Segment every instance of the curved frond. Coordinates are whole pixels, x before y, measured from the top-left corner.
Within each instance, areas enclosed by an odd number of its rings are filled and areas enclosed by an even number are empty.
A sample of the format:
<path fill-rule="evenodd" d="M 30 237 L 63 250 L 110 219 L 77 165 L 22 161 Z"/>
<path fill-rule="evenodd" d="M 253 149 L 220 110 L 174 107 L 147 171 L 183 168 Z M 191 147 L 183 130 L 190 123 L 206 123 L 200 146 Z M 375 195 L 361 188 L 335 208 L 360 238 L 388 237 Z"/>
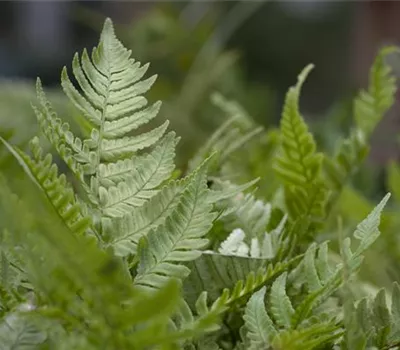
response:
<path fill-rule="evenodd" d="M 281 120 L 281 150 L 275 159 L 274 169 L 284 184 L 285 186 L 285 200 L 289 213 L 293 218 L 304 215 L 310 215 L 318 223 L 324 216 L 327 193 L 327 189 L 321 178 L 321 168 L 323 155 L 316 151 L 316 145 L 315 141 L 299 111 L 299 99 L 302 86 L 313 65 L 309 65 L 300 73 L 296 86 L 290 88 L 287 94 Z"/>
<path fill-rule="evenodd" d="M 286 96 L 285 104 L 283 109 L 281 121 L 282 145 L 282 154 L 276 158 L 275 170 L 285 183 L 289 185 L 304 186 L 313 181 L 318 177 L 319 170 L 322 159 L 322 155 L 316 152 L 316 145 L 314 139 L 302 117 L 299 111 L 299 97 L 302 86 L 307 76 L 313 67 L 313 65 L 309 65 L 299 74 L 297 85 L 290 88 Z"/>

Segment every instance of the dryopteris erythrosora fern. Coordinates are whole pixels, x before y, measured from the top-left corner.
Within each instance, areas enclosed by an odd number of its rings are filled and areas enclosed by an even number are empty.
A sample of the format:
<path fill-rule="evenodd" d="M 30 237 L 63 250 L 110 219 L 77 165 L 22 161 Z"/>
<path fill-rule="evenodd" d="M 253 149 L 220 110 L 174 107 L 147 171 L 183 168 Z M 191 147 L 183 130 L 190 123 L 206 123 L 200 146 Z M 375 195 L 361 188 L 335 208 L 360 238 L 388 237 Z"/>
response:
<path fill-rule="evenodd" d="M 287 94 L 281 122 L 281 153 L 275 158 L 276 171 L 285 187 L 285 208 L 274 208 L 273 204 L 259 200 L 255 195 L 243 193 L 254 181 L 240 186 L 215 178 L 211 189 L 206 185 L 210 151 L 222 152 L 219 162 L 226 162 L 230 154 L 260 130 L 249 127 L 239 139 L 242 130 L 228 128 L 233 119 L 223 126 L 224 137 L 214 143 L 217 134 L 192 163 L 193 171 L 180 180 L 172 180 L 175 148 L 178 140 L 172 132 L 166 134 L 167 122 L 144 133 L 141 128 L 154 119 L 160 107 L 159 102 L 149 106 L 143 94 L 154 84 L 155 77 L 142 80 L 148 66 L 135 62 L 116 37 L 110 20 L 106 20 L 99 43 L 90 56 L 86 51 L 74 57 L 72 71 L 78 86 L 72 83 L 65 68 L 62 73 L 61 84 L 65 93 L 92 130 L 78 137 L 72 133 L 69 125 L 57 117 L 38 80 L 37 85 L 38 105 L 33 107 L 43 132 L 77 180 L 77 191 L 58 170 L 50 155 L 44 155 L 38 137 L 31 141 L 32 157 L 1 140 L 32 180 L 31 185 L 23 186 L 19 176 L 5 180 L 1 176 L 1 214 L 11 219 L 1 224 L 0 315 L 0 349 L 200 349 L 284 349 L 349 348 L 351 323 L 338 312 L 331 312 L 342 303 L 340 288 L 344 280 L 343 271 L 353 275 L 358 271 L 365 251 L 378 237 L 381 212 L 388 199 L 388 195 L 355 230 L 354 238 L 360 241 L 355 250 L 349 237 L 342 244 L 343 265 L 333 261 L 327 242 L 292 247 L 302 231 L 314 234 L 323 224 L 328 187 L 322 172 L 322 155 L 316 152 L 316 145 L 298 109 L 300 90 L 310 66 L 299 75 L 298 83 Z M 392 325 L 398 317 L 399 291 L 395 288 L 391 313 L 384 308 L 382 292 L 376 297 L 373 317 L 377 319 L 372 328 L 366 322 L 357 334 L 373 335 L 367 341 L 381 348 L 392 348 L 398 341 L 398 329 Z M 229 113 L 241 113 L 232 103 L 220 98 L 219 103 Z M 375 109 L 382 114 L 388 100 L 385 94 Z M 366 314 L 363 300 L 356 308 L 357 312 Z M 390 87 L 393 81 L 384 77 L 382 85 Z M 369 90 L 378 92 L 376 79 Z M 26 213 L 23 220 L 12 213 Z M 225 232 L 225 237 L 218 236 L 218 228 Z M 383 91 L 393 92 L 393 88 L 384 87 Z"/>

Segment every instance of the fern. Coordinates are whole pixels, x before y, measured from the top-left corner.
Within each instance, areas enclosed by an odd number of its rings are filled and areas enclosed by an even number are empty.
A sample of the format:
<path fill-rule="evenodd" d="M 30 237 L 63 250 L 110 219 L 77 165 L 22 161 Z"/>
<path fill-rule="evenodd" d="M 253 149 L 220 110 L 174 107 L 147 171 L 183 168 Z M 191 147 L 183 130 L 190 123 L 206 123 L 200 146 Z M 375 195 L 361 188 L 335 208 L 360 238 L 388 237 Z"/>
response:
<path fill-rule="evenodd" d="M 281 120 L 281 130 L 282 136 L 281 151 L 276 158 L 274 168 L 278 175 L 282 180 L 285 185 L 285 203 L 292 218 L 303 215 L 310 215 L 316 223 L 324 217 L 324 204 L 326 200 L 327 190 L 321 178 L 321 166 L 323 158 L 322 154 L 316 152 L 316 144 L 303 119 L 300 114 L 298 106 L 299 102 L 300 91 L 307 76 L 313 67 L 309 65 L 299 74 L 297 85 L 289 89 L 286 98 Z"/>
<path fill-rule="evenodd" d="M 193 180 L 183 194 L 180 203 L 172 214 L 167 219 L 164 225 L 158 227 L 156 231 L 150 232 L 145 239 L 149 242 L 147 247 L 142 247 L 139 251 L 140 259 L 140 263 L 135 281 L 137 285 L 157 287 L 158 288 L 163 285 L 163 280 L 167 280 L 172 276 L 180 278 L 186 277 L 190 270 L 183 266 L 171 264 L 175 262 L 189 261 L 196 259 L 200 254 L 199 250 L 205 246 L 208 242 L 203 237 L 211 227 L 211 223 L 215 216 L 211 211 L 212 207 L 206 200 L 207 194 L 205 171 L 204 167 L 198 171 Z"/>
<path fill-rule="evenodd" d="M 315 349 L 391 349 L 399 346 L 400 288 L 395 284 L 391 295 L 373 285 L 371 296 L 357 301 L 345 292 L 350 280 L 355 282 L 357 291 L 363 291 L 364 282 L 356 279 L 366 253 L 380 236 L 381 215 L 391 195 L 386 195 L 357 227 L 352 236 L 326 241 L 323 235 L 330 234 L 326 219 L 334 200 L 367 152 L 367 138 L 393 100 L 394 80 L 383 60 L 387 50 L 378 57 L 372 70 L 369 91 L 361 93 L 355 104 L 356 128 L 349 139 L 342 143 L 335 158 L 331 159 L 318 152 L 316 143 L 299 111 L 300 90 L 312 66 L 308 66 L 299 76 L 297 84 L 288 91 L 283 110 L 279 134 L 273 134 L 273 150 L 267 152 L 268 163 L 273 157 L 275 172 L 282 186 L 262 200 L 257 191 L 247 192 L 257 181 L 246 179 L 243 184 L 233 183 L 234 156 L 252 140 L 263 143 L 257 136 L 261 130 L 237 103 L 214 94 L 214 102 L 229 118 L 193 159 L 185 176 L 180 177 L 174 170 L 175 149 L 179 140 L 173 132 L 167 132 L 168 122 L 152 128 L 161 103 L 149 104 L 144 95 L 155 81 L 155 76 L 143 80 L 148 67 L 130 58 L 131 53 L 116 38 L 111 21 L 106 19 L 98 45 L 89 57 L 87 50 L 73 58 L 71 79 L 65 67 L 60 78 L 63 91 L 79 114 L 80 131 L 58 117 L 38 80 L 37 85 L 37 103 L 33 108 L 43 133 L 70 171 L 62 175 L 52 155 L 46 154 L 37 137 L 32 138 L 30 155 L 2 138 L 2 145 L 14 158 L 18 172 L 0 169 L 0 349 L 170 349 L 201 350 L 236 349 L 302 350 Z M 391 167 L 391 186 L 396 194 L 396 169 Z M 342 261 L 337 257 L 338 242 Z M 281 149 L 274 154 L 278 141 Z"/>
<path fill-rule="evenodd" d="M 42 149 L 40 146 L 38 138 L 34 138 L 30 143 L 31 148 L 33 155 L 33 159 L 20 150 L 14 150 L 5 140 L 0 138 L 0 139 L 21 163 L 28 168 L 26 170 L 38 186 L 43 189 L 46 195 L 56 211 L 72 232 L 76 234 L 82 234 L 89 228 L 91 219 L 83 214 L 84 210 L 79 204 L 76 199 L 73 190 L 69 186 L 66 178 L 64 174 L 58 175 L 58 170 L 56 165 L 52 163 L 52 158 L 51 153 L 42 158 Z"/>
<path fill-rule="evenodd" d="M 102 31 L 99 46 L 93 50 L 91 60 L 85 50 L 80 60 L 76 54 L 73 61 L 73 72 L 81 90 L 80 93 L 72 84 L 68 76 L 67 69 L 63 69 L 61 83 L 67 96 L 93 127 L 89 138 L 82 140 L 72 134 L 68 125 L 60 120 L 53 110 L 43 91 L 39 79 L 37 88 L 40 106 L 35 109 L 41 128 L 64 160 L 78 177 L 90 200 L 95 211 L 100 210 L 100 215 L 106 217 L 120 217 L 130 213 L 135 207 L 140 206 L 158 192 L 155 188 L 169 177 L 174 167 L 173 163 L 174 149 L 176 141 L 173 133 L 166 136 L 157 148 L 146 156 L 136 156 L 137 151 L 153 146 L 162 138 L 167 126 L 167 122 L 153 130 L 134 136 L 125 136 L 130 132 L 147 123 L 155 117 L 160 107 L 159 102 L 147 107 L 147 100 L 142 96 L 155 81 L 156 76 L 140 81 L 149 65 L 142 66 L 130 58 L 130 52 L 116 39 L 111 21 L 107 20 Z M 89 176 L 89 183 L 84 179 Z"/>
<path fill-rule="evenodd" d="M 362 90 L 354 100 L 353 112 L 355 124 L 353 129 L 349 137 L 339 141 L 333 158 L 326 157 L 324 163 L 324 172 L 330 187 L 334 189 L 337 194 L 329 200 L 331 208 L 344 187 L 360 167 L 367 156 L 369 152 L 368 140 L 378 124 L 382 119 L 393 103 L 397 89 L 396 84 L 396 80 L 390 66 L 385 63 L 386 56 L 390 54 L 398 51 L 398 49 L 393 47 L 386 47 L 379 52 L 370 71 L 369 80 L 369 86 L 367 91 Z"/>
<path fill-rule="evenodd" d="M 394 47 L 386 47 L 379 52 L 371 69 L 370 74 L 368 91 L 361 91 L 354 103 L 354 116 L 357 127 L 362 130 L 365 136 L 366 137 L 370 136 L 376 126 L 383 116 L 393 103 L 396 89 L 396 80 L 392 73 L 391 67 L 384 62 L 386 56 L 394 52 L 400 52 L 398 48 Z"/>
<path fill-rule="evenodd" d="M 394 283 L 391 305 L 388 307 L 386 293 L 384 289 L 381 289 L 374 298 L 363 298 L 354 308 L 354 317 L 359 326 L 360 337 L 363 337 L 364 341 L 364 350 L 368 347 L 376 347 L 382 349 L 388 349 L 397 348 L 400 344 L 398 319 L 399 307 L 398 302 L 400 294 L 399 293 L 399 287 L 397 283 Z M 354 337 L 350 335 L 345 339 L 345 346 L 349 346 Z"/>
<path fill-rule="evenodd" d="M 313 348 L 338 339 L 343 333 L 335 319 L 323 312 L 311 312 L 325 301 L 337 291 L 343 281 L 342 274 L 344 266 L 340 264 L 333 269 L 328 261 L 327 252 L 328 245 L 324 243 L 320 248 L 316 259 L 316 246 L 311 244 L 302 261 L 290 277 L 295 280 L 301 277 L 297 287 L 298 289 L 304 282 L 307 286 L 308 292 L 299 302 L 289 296 L 287 292 L 287 281 L 288 275 L 286 271 L 274 280 L 269 293 L 269 313 L 261 308 L 262 315 L 259 320 L 247 318 L 246 328 L 249 332 L 253 332 L 253 340 L 265 343 L 266 339 L 261 337 L 259 329 L 256 336 L 253 331 L 259 327 L 263 327 L 268 341 L 274 349 L 294 349 Z M 389 197 L 387 195 L 353 233 L 355 238 L 361 241 L 354 254 L 349 248 L 349 239 L 346 239 L 346 262 L 352 274 L 358 271 L 361 255 L 376 239 L 379 234 L 379 217 Z M 248 302 L 246 311 L 254 308 L 255 299 Z M 311 314 L 318 320 L 318 324 L 314 324 Z M 262 290 L 259 295 L 264 295 L 266 290 Z M 382 317 L 386 319 L 386 314 L 382 311 Z"/>
<path fill-rule="evenodd" d="M 243 317 L 248 331 L 247 336 L 251 340 L 251 345 L 250 349 L 254 349 L 267 348 L 270 344 L 270 340 L 274 338 L 277 334 L 275 327 L 265 308 L 264 297 L 266 292 L 266 288 L 264 287 L 252 295 L 246 307 L 244 316 Z"/>

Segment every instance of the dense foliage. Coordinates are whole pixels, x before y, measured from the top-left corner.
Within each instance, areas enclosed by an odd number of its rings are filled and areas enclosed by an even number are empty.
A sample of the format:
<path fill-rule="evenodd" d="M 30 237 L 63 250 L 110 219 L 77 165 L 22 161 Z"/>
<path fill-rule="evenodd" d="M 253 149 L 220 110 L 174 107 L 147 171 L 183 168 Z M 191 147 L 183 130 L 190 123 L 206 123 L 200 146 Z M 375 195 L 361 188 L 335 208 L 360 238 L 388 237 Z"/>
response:
<path fill-rule="evenodd" d="M 300 73 L 296 84 L 287 91 L 279 130 L 262 130 L 240 105 L 215 93 L 211 100 L 228 118 L 181 171 L 175 168 L 175 154 L 179 139 L 165 121 L 156 123 L 161 102 L 149 103 L 145 95 L 156 81 L 156 76 L 144 77 L 149 65 L 138 62 L 116 37 L 111 20 L 106 19 L 97 48 L 73 57 L 72 69 L 63 68 L 60 84 L 74 111 L 60 102 L 61 118 L 38 80 L 36 86 L 37 98 L 32 107 L 42 133 L 30 141 L 28 153 L 11 137 L 2 139 L 3 153 L 8 152 L 0 177 L 1 204 L 0 219 L 0 349 L 286 349 L 394 349 L 400 347 L 400 286 L 380 289 L 363 276 L 363 261 L 380 246 L 387 250 L 387 266 L 382 259 L 380 274 L 389 266 L 397 270 L 398 245 L 394 233 L 399 226 L 397 217 L 387 210 L 390 193 L 373 206 L 367 203 L 360 211 L 367 209 L 356 228 L 348 211 L 351 178 L 361 167 L 369 151 L 369 137 L 394 101 L 396 80 L 384 58 L 398 50 L 392 47 L 385 48 L 378 54 L 371 70 L 370 85 L 354 99 L 352 131 L 338 143 L 334 154 L 321 151 L 299 110 L 301 89 L 314 66 L 309 65 Z M 389 186 L 395 200 L 400 201 L 400 167 L 393 163 L 390 167 Z M 65 172 L 54 162 L 49 150 L 54 150 Z"/>

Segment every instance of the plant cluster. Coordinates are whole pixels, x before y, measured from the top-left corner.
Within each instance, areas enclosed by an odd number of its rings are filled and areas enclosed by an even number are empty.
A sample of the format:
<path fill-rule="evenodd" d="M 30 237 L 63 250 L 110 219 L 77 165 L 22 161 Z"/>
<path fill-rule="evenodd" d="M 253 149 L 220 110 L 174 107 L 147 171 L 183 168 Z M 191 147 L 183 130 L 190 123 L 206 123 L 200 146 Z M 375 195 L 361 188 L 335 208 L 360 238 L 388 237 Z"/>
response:
<path fill-rule="evenodd" d="M 32 105 L 41 131 L 68 169 L 69 177 L 60 172 L 50 153 L 46 153 L 39 136 L 32 139 L 29 154 L 1 138 L 2 144 L 19 165 L 19 172 L 2 171 L 0 178 L 0 323 L 0 349 L 188 349 L 269 349 L 273 350 L 346 349 L 394 349 L 400 347 L 400 288 L 395 282 L 392 289 L 368 292 L 359 273 L 364 259 L 379 236 L 381 216 L 389 199 L 389 193 L 367 214 L 349 235 L 337 220 L 337 204 L 346 185 L 368 154 L 368 140 L 377 124 L 394 101 L 396 81 L 384 57 L 398 49 L 386 48 L 379 53 L 371 71 L 370 86 L 354 100 L 354 126 L 348 137 L 340 142 L 334 155 L 319 152 L 315 141 L 299 110 L 301 88 L 313 66 L 307 66 L 287 93 L 279 129 L 265 135 L 238 104 L 216 94 L 212 99 L 229 117 L 193 158 L 183 174 L 175 168 L 174 156 L 179 139 L 168 127 L 168 121 L 156 124 L 156 117 L 161 107 L 161 102 L 149 103 L 145 95 L 156 80 L 155 76 L 144 78 L 149 65 L 135 61 L 116 36 L 110 19 L 106 19 L 98 46 L 73 58 L 72 73 L 65 67 L 61 75 L 61 85 L 65 94 L 78 112 L 79 127 L 74 128 L 56 113 L 38 78 L 36 86 L 38 101 Z M 260 167 L 252 158 L 237 157 L 244 149 L 248 152 L 261 146 L 270 146 Z M 257 182 L 267 184 L 262 199 L 254 189 Z M 257 172 L 260 179 L 247 178 Z"/>

